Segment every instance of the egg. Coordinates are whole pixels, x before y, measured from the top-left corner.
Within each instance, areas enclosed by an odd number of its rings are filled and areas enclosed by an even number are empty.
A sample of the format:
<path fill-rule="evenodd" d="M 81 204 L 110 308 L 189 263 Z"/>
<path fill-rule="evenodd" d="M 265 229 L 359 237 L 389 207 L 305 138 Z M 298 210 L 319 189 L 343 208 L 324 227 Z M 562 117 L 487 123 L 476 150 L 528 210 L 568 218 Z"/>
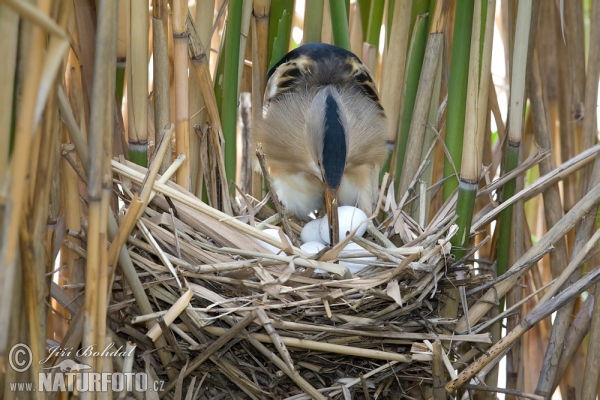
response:
<path fill-rule="evenodd" d="M 352 261 L 340 260 L 338 264 L 345 265 L 349 269 L 352 274 L 355 274 L 369 265 L 367 264 L 360 263 L 361 260 L 368 261 L 375 261 L 378 259 L 374 257 L 367 257 L 351 258 Z M 343 251 L 365 251 L 361 246 L 351 241 L 347 246 L 344 247 Z"/>
<path fill-rule="evenodd" d="M 340 241 L 345 237 L 347 232 L 349 232 L 358 227 L 360 227 L 355 235 L 359 237 L 363 236 L 367 228 L 367 215 L 362 210 L 352 206 L 342 206 L 338 208 L 339 229 Z M 321 240 L 325 243 L 330 244 L 330 236 L 327 215 L 322 220 L 319 226 L 319 232 Z"/>
<path fill-rule="evenodd" d="M 271 251 L 276 254 L 282 251 L 278 248 L 259 239 L 255 239 L 257 242 L 267 249 Z M 278 229 L 269 228 L 262 231 L 272 237 L 273 237 L 279 241 L 280 243 L 280 238 Z M 284 234 L 288 241 L 290 241 L 289 237 L 288 236 Z"/>
<path fill-rule="evenodd" d="M 301 232 L 301 239 L 303 243 L 313 242 L 317 242 L 324 243 L 321 239 L 319 232 L 319 228 L 322 218 L 321 218 L 310 221 L 303 228 Z"/>
<path fill-rule="evenodd" d="M 306 242 L 300 246 L 301 249 L 307 253 L 313 255 L 318 253 L 323 249 L 325 248 L 325 244 L 319 241 L 308 241 L 310 242 Z"/>

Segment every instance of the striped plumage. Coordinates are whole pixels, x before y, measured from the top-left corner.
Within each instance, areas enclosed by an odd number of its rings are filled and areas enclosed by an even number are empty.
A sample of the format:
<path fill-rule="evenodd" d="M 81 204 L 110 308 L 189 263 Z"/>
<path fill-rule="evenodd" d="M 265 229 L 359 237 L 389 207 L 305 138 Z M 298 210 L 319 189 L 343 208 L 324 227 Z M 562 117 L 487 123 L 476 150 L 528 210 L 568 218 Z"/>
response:
<path fill-rule="evenodd" d="M 368 214 L 372 212 L 377 196 L 378 175 L 387 155 L 385 143 L 386 135 L 386 124 L 384 112 L 380 104 L 376 87 L 367 69 L 353 53 L 334 46 L 320 43 L 309 43 L 290 52 L 268 72 L 263 119 L 255 122 L 253 137 L 255 143 L 262 143 L 267 163 L 278 197 L 289 211 L 302 218 L 323 207 L 325 194 L 329 189 L 338 199 L 340 205 L 356 205 Z"/>

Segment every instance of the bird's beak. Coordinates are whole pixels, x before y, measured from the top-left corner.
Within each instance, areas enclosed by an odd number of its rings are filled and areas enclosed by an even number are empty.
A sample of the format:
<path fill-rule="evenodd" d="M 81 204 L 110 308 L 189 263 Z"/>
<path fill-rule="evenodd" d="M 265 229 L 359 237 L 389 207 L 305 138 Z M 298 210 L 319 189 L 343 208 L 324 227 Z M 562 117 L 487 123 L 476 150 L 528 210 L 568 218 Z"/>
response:
<path fill-rule="evenodd" d="M 332 189 L 329 185 L 325 184 L 324 193 L 325 191 L 325 203 L 326 211 L 328 218 L 329 230 L 331 246 L 336 246 L 339 242 L 339 230 L 338 207 L 338 188 Z"/>

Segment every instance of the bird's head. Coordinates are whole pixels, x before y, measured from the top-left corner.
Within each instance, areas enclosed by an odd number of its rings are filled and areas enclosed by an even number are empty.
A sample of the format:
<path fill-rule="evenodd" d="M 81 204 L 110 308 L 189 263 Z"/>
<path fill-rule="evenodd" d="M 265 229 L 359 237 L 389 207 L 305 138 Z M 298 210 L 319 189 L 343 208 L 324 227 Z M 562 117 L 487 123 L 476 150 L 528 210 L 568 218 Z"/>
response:
<path fill-rule="evenodd" d="M 306 124 L 307 132 L 307 138 L 310 142 L 309 146 L 314 152 L 324 189 L 325 203 L 328 219 L 332 244 L 337 244 L 339 240 L 337 209 L 338 205 L 338 192 L 345 169 L 348 150 L 348 120 L 340 94 L 334 86 L 326 86 L 319 89 L 310 106 Z"/>

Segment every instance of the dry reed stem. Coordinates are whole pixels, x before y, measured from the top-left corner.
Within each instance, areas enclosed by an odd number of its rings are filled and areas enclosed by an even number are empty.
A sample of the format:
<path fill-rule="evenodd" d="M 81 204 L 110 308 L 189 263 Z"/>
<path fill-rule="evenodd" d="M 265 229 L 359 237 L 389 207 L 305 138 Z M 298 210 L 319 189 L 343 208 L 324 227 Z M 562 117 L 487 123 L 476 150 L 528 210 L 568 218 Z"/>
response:
<path fill-rule="evenodd" d="M 171 124 L 170 89 L 170 77 L 167 34 L 168 30 L 168 23 L 167 0 L 153 0 L 152 14 L 152 29 L 153 71 L 153 89 L 154 111 L 154 127 L 155 131 L 160 132 L 165 128 Z M 162 165 L 160 171 L 162 173 L 167 169 L 171 162 L 171 143 L 169 143 L 167 151 L 167 156 L 161 159 Z"/>
<path fill-rule="evenodd" d="M 585 276 L 550 300 L 543 306 L 529 313 L 517 327 L 511 331 L 498 342 L 494 345 L 481 357 L 459 373 L 458 378 L 447 384 L 446 389 L 449 393 L 461 387 L 472 378 L 478 372 L 492 362 L 502 356 L 507 349 L 520 337 L 532 327 L 540 321 L 581 294 L 585 290 L 600 280 L 600 268 L 596 268 Z"/>
<path fill-rule="evenodd" d="M 484 315 L 488 312 L 496 298 L 500 298 L 506 294 L 530 267 L 527 266 L 531 257 L 552 245 L 555 241 L 560 239 L 582 219 L 592 207 L 598 204 L 600 200 L 600 184 L 594 188 L 572 209 L 554 226 L 507 271 L 508 278 L 498 283 L 495 287 L 490 290 L 470 308 L 469 313 L 472 322 L 475 323 Z M 457 331 L 463 331 L 467 329 L 465 318 L 464 317 L 459 320 L 457 327 Z"/>
<path fill-rule="evenodd" d="M 163 317 L 164 322 L 167 326 L 171 324 L 188 306 L 193 294 L 192 290 L 188 289 L 172 306 L 168 311 Z M 156 324 L 145 334 L 149 337 L 154 341 L 161 335 L 162 331 L 159 324 Z"/>
<path fill-rule="evenodd" d="M 205 103 L 209 119 L 212 125 L 210 131 L 209 141 L 214 150 L 209 154 L 215 161 L 219 176 L 219 190 L 221 194 L 222 202 L 222 210 L 227 214 L 232 216 L 233 214 L 229 200 L 229 190 L 227 186 L 225 169 L 221 144 L 222 130 L 221 122 L 212 82 L 207 55 L 191 18 L 189 16 L 186 20 L 186 31 L 189 36 L 189 49 L 191 65 Z"/>
<path fill-rule="evenodd" d="M 341 354 L 345 355 L 369 358 L 390 361 L 395 361 L 408 363 L 414 360 L 425 361 L 430 361 L 432 356 L 426 355 L 417 355 L 401 354 L 375 350 L 366 349 L 345 345 L 341 345 L 330 343 L 326 343 L 280 336 L 282 343 L 289 347 L 310 350 Z M 204 328 L 208 333 L 218 336 L 225 334 L 227 329 L 209 326 Z M 254 333 L 250 336 L 263 343 L 272 343 L 272 339 L 269 335 Z"/>
<path fill-rule="evenodd" d="M 174 65 L 175 107 L 176 147 L 177 154 L 185 154 L 186 160 L 176 174 L 176 180 L 180 186 L 191 191 L 190 150 L 189 109 L 188 78 L 188 50 L 189 34 L 186 25 L 186 20 L 188 16 L 188 8 L 187 1 L 181 0 L 174 0 L 173 5 L 173 31 L 174 53 Z"/>
<path fill-rule="evenodd" d="M 215 353 L 224 346 L 250 324 L 253 322 L 256 317 L 256 312 L 251 312 L 229 329 L 226 333 L 210 344 L 210 346 L 203 351 L 194 359 L 190 363 L 183 377 L 187 377 L 206 361 L 212 358 Z M 175 387 L 176 383 L 174 380 L 166 384 L 162 394 L 166 394 Z"/>
<path fill-rule="evenodd" d="M 271 236 L 264 233 L 229 216 L 222 212 L 208 206 L 196 198 L 188 194 L 184 194 L 164 184 L 158 182 L 154 182 L 154 190 L 182 203 L 225 224 L 235 228 L 239 231 L 268 243 L 278 248 L 282 247 L 281 243 Z M 122 164 L 113 161 L 112 164 L 115 172 L 120 173 L 138 183 L 142 182 L 144 175 Z M 294 250 L 300 252 L 299 250 Z"/>
<path fill-rule="evenodd" d="M 411 182 L 414 178 L 421 163 L 424 135 L 429 112 L 429 108 L 432 98 L 438 64 L 439 59 L 443 50 L 444 29 L 446 24 L 449 2 L 446 0 L 439 0 L 436 3 L 430 26 L 430 32 L 425 52 L 421 74 L 408 136 L 407 149 L 411 149 L 411 151 L 406 152 L 403 165 L 401 177 L 395 177 L 399 180 L 398 195 L 402 196 L 410 187 Z"/>
<path fill-rule="evenodd" d="M 12 286 L 16 277 L 18 264 L 17 257 L 20 236 L 19 232 L 27 234 L 27 226 L 21 226 L 21 218 L 25 215 L 27 202 L 27 183 L 26 176 L 32 159 L 31 148 L 32 141 L 36 135 L 36 125 L 35 120 L 38 92 L 44 65 L 45 46 L 47 38 L 46 33 L 40 25 L 34 23 L 30 29 L 28 54 L 23 54 L 25 71 L 21 95 L 18 105 L 19 112 L 16 123 L 15 132 L 15 141 L 9 173 L 6 181 L 3 175 L 2 180 L 8 184 L 8 196 L 5 201 L 4 221 L 0 235 L 3 239 L 0 255 L 2 259 L 3 270 L 2 277 L 12 279 L 5 284 Z M 29 331 L 29 342 L 31 349 L 31 356 L 33 367 L 31 371 L 34 377 L 39 369 L 39 361 L 41 356 L 43 339 L 39 326 L 40 320 L 38 306 L 41 294 L 38 290 L 37 283 L 40 273 L 25 259 L 22 266 L 24 275 L 33 278 L 23 280 L 23 292 L 25 303 L 25 313 Z M 41 1 L 38 5 L 40 14 L 44 16 L 50 12 L 50 1 Z M 7 338 L 4 333 L 0 345 L 4 355 Z M 10 315 L 11 308 L 8 315 L 4 315 L 6 322 L 13 320 Z M 34 396 L 41 399 L 43 395 L 39 393 Z M 7 304 L 11 304 L 11 299 L 5 299 Z M 6 294 L 11 294 L 13 290 L 9 289 Z"/>
<path fill-rule="evenodd" d="M 0 50 L 4 56 L 0 61 L 0 87 L 6 88 L 0 95 L 0 174 L 0 184 L 3 184 L 9 165 L 9 152 L 11 125 L 13 105 L 13 95 L 11 89 L 15 84 L 18 37 L 19 17 L 17 13 L 6 5 L 0 4 L 0 33 L 1 37 L 5 38 L 0 46 Z"/>
<path fill-rule="evenodd" d="M 131 64 L 128 69 L 127 90 L 128 132 L 130 145 L 138 147 L 140 151 L 147 150 L 148 142 L 148 83 L 149 25 L 148 0 L 131 0 L 129 14 L 129 33 L 127 62 Z M 160 130 L 161 126 L 155 126 L 156 130 Z"/>
<path fill-rule="evenodd" d="M 559 166 L 551 172 L 537 179 L 528 186 L 510 198 L 500 204 L 481 218 L 474 222 L 471 228 L 471 234 L 474 234 L 484 226 L 488 224 L 505 208 L 521 199 L 527 199 L 534 195 L 533 193 L 537 194 L 544 190 L 549 185 L 553 184 L 558 180 L 563 179 L 568 174 L 575 172 L 575 170 L 582 167 L 584 163 L 589 162 L 600 150 L 600 144 L 581 152 L 580 154 L 567 161 Z"/>

